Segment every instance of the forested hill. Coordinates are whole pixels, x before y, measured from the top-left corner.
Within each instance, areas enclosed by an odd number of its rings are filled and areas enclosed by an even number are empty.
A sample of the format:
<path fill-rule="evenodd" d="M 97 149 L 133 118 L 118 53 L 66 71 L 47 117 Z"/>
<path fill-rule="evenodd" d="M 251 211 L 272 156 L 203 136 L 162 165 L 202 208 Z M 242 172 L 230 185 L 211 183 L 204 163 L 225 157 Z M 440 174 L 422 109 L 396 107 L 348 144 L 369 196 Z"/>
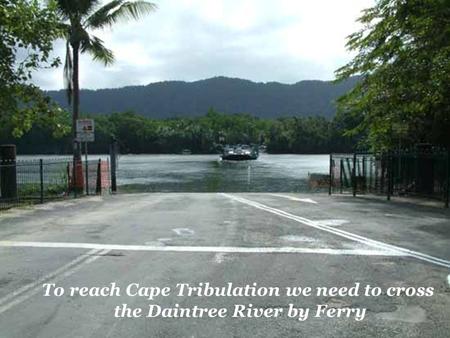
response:
<path fill-rule="evenodd" d="M 132 86 L 114 89 L 86 90 L 81 90 L 81 111 L 85 113 L 98 114 L 109 114 L 115 112 L 131 110 L 146 117 L 159 118 L 197 116 L 204 115 L 207 111 L 211 107 L 228 114 L 237 113 L 248 113 L 255 116 L 269 118 L 288 116 L 319 116 L 332 117 L 335 112 L 334 101 L 355 85 L 357 78 L 353 78 L 337 84 L 325 81 L 302 81 L 291 85 L 274 82 L 260 83 L 234 78 L 216 77 L 209 79 L 192 82 L 171 81 L 155 83 L 144 86 Z M 63 106 L 67 107 L 66 95 L 63 90 L 48 92 L 49 96 Z"/>

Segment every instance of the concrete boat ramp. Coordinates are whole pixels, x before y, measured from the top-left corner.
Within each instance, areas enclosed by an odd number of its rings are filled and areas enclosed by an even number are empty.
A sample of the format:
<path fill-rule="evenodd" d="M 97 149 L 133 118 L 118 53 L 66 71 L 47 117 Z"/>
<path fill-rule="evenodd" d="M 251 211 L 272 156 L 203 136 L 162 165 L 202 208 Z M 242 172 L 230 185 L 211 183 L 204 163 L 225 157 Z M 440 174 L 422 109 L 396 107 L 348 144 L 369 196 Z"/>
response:
<path fill-rule="evenodd" d="M 424 336 L 448 337 L 450 328 L 450 212 L 444 209 L 371 199 L 319 194 L 220 193 L 155 193 L 94 197 L 50 203 L 27 208 L 15 209 L 0 214 L 0 325 L 2 337 L 300 337 Z M 125 295 L 95 298 L 94 293 L 112 284 L 124 287 L 134 283 L 139 287 L 170 288 L 174 291 L 180 283 L 196 287 L 207 284 L 216 287 L 276 287 L 283 289 L 290 287 L 347 287 L 372 285 L 385 290 L 390 287 L 408 289 L 432 288 L 434 294 L 392 297 L 385 292 L 376 297 L 323 295 L 308 297 L 296 297 L 250 294 L 222 297 L 212 297 L 180 295 L 157 296 L 153 298 Z M 246 318 L 235 317 L 215 318 L 196 317 L 184 318 L 114 318 L 114 308 L 123 303 L 132 308 L 147 308 L 153 303 L 152 311 L 167 308 L 167 312 L 197 307 L 202 314 L 206 308 L 226 308 L 233 312 L 239 304 L 250 315 Z M 66 289 L 88 287 L 92 297 L 62 295 L 45 297 L 43 284 Z M 294 305 L 297 309 L 311 309 L 310 319 L 302 320 L 279 314 L 291 312 Z M 365 309 L 364 319 L 356 320 L 352 316 L 356 309 Z M 254 318 L 258 313 L 279 313 L 266 318 Z M 320 305 L 325 313 L 316 317 L 315 309 Z"/>

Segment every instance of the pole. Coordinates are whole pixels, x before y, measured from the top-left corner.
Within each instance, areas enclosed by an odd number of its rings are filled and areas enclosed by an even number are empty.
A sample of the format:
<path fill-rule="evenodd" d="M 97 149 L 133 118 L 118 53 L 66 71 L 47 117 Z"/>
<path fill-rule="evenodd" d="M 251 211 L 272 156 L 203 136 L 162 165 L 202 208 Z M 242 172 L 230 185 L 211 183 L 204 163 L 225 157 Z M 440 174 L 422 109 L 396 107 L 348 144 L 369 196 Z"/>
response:
<path fill-rule="evenodd" d="M 357 185 L 356 180 L 356 159 L 357 161 L 356 153 L 354 153 L 353 156 L 353 162 L 352 177 L 352 181 L 353 195 L 355 198 L 356 194 Z"/>
<path fill-rule="evenodd" d="M 112 143 L 110 146 L 110 152 L 111 164 L 110 162 L 111 168 L 111 189 L 112 193 L 116 193 L 117 189 L 116 176 L 116 142 L 114 139 Z"/>
<path fill-rule="evenodd" d="M 391 197 L 391 184 L 392 168 L 391 157 L 390 152 L 388 152 L 387 159 L 387 200 L 390 201 Z"/>
<path fill-rule="evenodd" d="M 102 194 L 102 160 L 100 159 L 98 160 L 97 171 L 97 175 L 96 190 L 96 194 Z"/>
<path fill-rule="evenodd" d="M 329 195 L 333 194 L 332 193 L 333 175 L 333 160 L 332 155 L 330 152 L 329 167 Z"/>
<path fill-rule="evenodd" d="M 43 159 L 41 159 L 39 160 L 40 166 L 40 202 L 41 204 L 44 203 L 44 190 L 43 173 Z"/>
<path fill-rule="evenodd" d="M 88 166 L 88 149 L 87 142 L 85 142 L 85 173 L 86 191 L 86 195 L 89 195 L 89 183 Z"/>
<path fill-rule="evenodd" d="M 72 187 L 74 191 L 74 198 L 77 198 L 77 159 L 75 155 L 76 149 L 78 146 L 78 142 L 76 141 L 74 141 L 74 145 L 73 143 L 74 149 L 73 163 L 72 178 Z"/>
<path fill-rule="evenodd" d="M 450 190 L 450 150 L 448 150 L 447 153 L 447 169 L 446 186 L 446 190 L 445 203 L 445 207 L 448 208 L 449 208 Z"/>
<path fill-rule="evenodd" d="M 362 168 L 363 184 L 363 188 L 365 194 L 366 192 L 366 185 L 367 181 L 366 176 L 366 158 L 364 155 L 362 158 Z"/>
<path fill-rule="evenodd" d="M 342 195 L 343 191 L 343 171 L 344 169 L 343 160 L 341 157 L 340 162 L 340 192 Z"/>

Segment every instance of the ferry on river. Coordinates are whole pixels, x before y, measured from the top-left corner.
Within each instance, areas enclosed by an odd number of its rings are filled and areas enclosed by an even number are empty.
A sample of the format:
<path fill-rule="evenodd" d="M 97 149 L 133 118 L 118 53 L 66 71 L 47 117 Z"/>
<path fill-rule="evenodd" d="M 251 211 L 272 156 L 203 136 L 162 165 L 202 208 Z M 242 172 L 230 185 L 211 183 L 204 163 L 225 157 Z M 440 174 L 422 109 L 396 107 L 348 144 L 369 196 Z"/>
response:
<path fill-rule="evenodd" d="M 221 157 L 222 160 L 234 161 L 238 161 L 255 160 L 259 157 L 259 151 L 257 146 L 243 145 L 237 144 L 239 145 L 231 145 L 233 146 L 228 145 L 224 147 Z"/>

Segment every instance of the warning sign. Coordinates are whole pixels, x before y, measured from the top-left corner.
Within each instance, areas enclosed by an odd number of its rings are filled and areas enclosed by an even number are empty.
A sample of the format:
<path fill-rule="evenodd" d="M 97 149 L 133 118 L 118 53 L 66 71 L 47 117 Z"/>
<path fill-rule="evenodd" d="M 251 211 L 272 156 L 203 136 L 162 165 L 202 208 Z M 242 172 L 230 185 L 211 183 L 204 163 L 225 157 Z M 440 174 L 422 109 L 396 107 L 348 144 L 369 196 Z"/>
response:
<path fill-rule="evenodd" d="M 77 140 L 80 142 L 93 142 L 95 138 L 94 135 L 95 134 L 94 121 L 93 119 L 78 119 L 76 125 Z"/>

